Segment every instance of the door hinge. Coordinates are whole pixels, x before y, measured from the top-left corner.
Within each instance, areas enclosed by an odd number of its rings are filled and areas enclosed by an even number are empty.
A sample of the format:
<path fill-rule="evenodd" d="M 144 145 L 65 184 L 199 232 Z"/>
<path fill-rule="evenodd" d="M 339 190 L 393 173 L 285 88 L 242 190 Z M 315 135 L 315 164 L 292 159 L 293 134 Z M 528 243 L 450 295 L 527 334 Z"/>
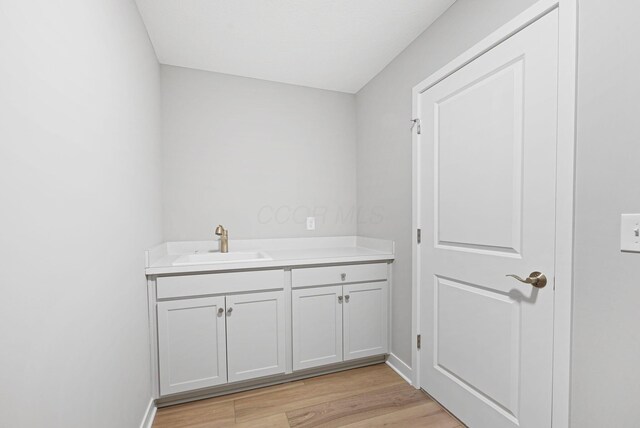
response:
<path fill-rule="evenodd" d="M 420 244 L 421 242 L 421 229 L 417 229 L 417 243 Z"/>
<path fill-rule="evenodd" d="M 417 134 L 420 135 L 421 133 L 421 123 L 419 118 L 415 118 L 417 119 L 411 119 L 412 125 L 411 124 L 411 129 L 412 131 L 414 127 L 417 127 Z"/>
<path fill-rule="evenodd" d="M 421 349 L 421 336 L 419 333 L 417 336 L 417 349 Z"/>

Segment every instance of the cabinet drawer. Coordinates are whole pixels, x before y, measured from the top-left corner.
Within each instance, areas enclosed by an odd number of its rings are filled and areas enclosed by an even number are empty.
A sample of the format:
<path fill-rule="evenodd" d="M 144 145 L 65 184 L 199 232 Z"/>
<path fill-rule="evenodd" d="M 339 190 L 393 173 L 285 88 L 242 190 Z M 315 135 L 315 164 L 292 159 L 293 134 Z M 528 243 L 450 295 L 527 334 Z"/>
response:
<path fill-rule="evenodd" d="M 337 284 L 359 282 L 383 280 L 387 279 L 387 263 L 376 263 L 374 264 L 351 265 L 293 269 L 292 272 L 292 285 L 294 288 L 320 285 Z"/>
<path fill-rule="evenodd" d="M 241 292 L 280 289 L 284 289 L 284 270 L 266 270 L 264 271 L 232 272 L 209 274 L 161 277 L 157 278 L 157 299 L 163 299 Z"/>

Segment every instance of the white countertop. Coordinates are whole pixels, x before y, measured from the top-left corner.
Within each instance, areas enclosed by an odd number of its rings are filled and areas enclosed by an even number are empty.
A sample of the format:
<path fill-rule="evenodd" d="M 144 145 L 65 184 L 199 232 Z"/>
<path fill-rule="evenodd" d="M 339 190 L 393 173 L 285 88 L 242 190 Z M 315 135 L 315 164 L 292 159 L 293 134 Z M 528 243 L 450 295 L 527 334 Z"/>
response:
<path fill-rule="evenodd" d="M 242 240 L 229 240 L 229 251 L 258 251 L 267 255 L 268 259 L 260 260 L 225 262 L 216 262 L 207 264 L 173 265 L 178 257 L 189 254 L 200 254 L 210 252 L 218 252 L 219 245 L 218 241 L 167 242 L 152 248 L 146 252 L 146 275 L 157 275 L 269 268 L 319 265 L 328 264 L 390 261 L 394 260 L 394 243 L 391 241 L 355 236 L 337 237 L 274 239 Z"/>

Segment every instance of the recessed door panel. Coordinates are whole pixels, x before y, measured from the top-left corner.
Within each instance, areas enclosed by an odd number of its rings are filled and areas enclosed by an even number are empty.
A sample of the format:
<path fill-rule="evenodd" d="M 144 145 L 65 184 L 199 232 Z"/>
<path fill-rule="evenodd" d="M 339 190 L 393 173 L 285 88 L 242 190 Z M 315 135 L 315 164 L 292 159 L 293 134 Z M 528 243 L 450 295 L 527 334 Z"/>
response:
<path fill-rule="evenodd" d="M 521 236 L 522 147 L 523 101 L 523 59 L 519 58 L 493 71 L 460 90 L 448 95 L 434 104 L 434 149 L 437 155 L 436 164 L 436 228 L 438 244 L 474 249 L 490 249 L 511 253 L 519 253 Z"/>
<path fill-rule="evenodd" d="M 436 277 L 435 282 L 435 333 L 434 364 L 441 372 L 472 392 L 477 393 L 486 403 L 515 416 L 517 412 L 519 383 L 520 311 L 520 304 L 508 296 L 477 284 L 468 284 Z"/>

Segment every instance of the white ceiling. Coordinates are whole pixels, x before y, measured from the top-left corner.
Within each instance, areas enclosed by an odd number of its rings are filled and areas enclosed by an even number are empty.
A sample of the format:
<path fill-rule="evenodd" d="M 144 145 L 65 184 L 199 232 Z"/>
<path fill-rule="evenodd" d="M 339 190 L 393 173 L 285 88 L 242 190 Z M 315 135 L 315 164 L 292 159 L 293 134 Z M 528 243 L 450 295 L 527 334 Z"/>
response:
<path fill-rule="evenodd" d="M 136 0 L 160 62 L 166 64 L 325 89 L 355 93 L 380 71 L 456 0 Z"/>

